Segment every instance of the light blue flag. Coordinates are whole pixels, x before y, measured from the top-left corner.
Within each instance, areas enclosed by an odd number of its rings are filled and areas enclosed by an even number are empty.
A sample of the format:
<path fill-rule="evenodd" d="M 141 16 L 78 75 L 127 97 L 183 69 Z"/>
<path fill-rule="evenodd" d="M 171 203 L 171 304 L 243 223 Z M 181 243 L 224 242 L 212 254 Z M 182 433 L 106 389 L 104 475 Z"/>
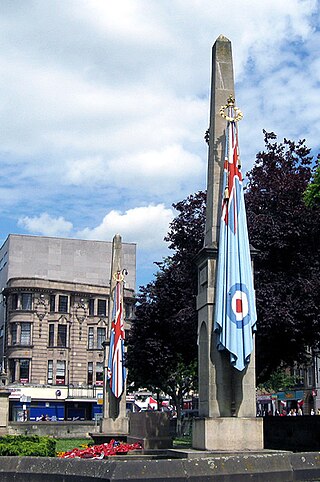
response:
<path fill-rule="evenodd" d="M 228 121 L 226 140 L 226 157 L 224 169 L 224 179 L 222 209 L 217 267 L 216 290 L 214 322 L 214 329 L 217 334 L 217 346 L 219 350 L 229 350 L 231 364 L 240 371 L 244 370 L 250 361 L 250 355 L 253 349 L 253 333 L 256 329 L 256 312 L 254 287 L 247 227 L 241 169 L 239 156 L 237 123 L 233 121 Z M 233 106 L 229 106 L 228 117 L 232 119 L 234 115 Z"/>

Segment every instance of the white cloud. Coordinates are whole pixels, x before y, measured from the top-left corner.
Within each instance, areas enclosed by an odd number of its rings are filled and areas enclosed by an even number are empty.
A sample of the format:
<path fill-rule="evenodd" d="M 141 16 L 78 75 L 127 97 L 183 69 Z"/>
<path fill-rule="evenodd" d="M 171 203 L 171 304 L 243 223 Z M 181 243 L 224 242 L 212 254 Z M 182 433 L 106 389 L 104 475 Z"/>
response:
<path fill-rule="evenodd" d="M 102 184 L 110 184 L 122 190 L 123 194 L 129 191 L 137 192 L 143 192 L 145 196 L 150 196 L 167 198 L 170 196 L 176 198 L 184 194 L 180 187 L 187 183 L 194 183 L 194 189 L 201 184 L 201 179 L 205 171 L 205 162 L 200 157 L 185 150 L 180 145 L 172 145 L 160 150 L 149 150 L 111 160 L 107 163 L 102 157 L 79 159 L 67 162 L 64 182 L 68 184 L 82 185 L 86 183 Z"/>
<path fill-rule="evenodd" d="M 127 229 L 130 240 L 145 243 L 155 236 L 154 246 L 160 246 L 170 215 L 168 206 L 205 186 L 207 153 L 203 135 L 208 126 L 211 46 L 220 33 L 232 40 L 235 70 L 237 103 L 245 115 L 240 127 L 240 148 L 245 169 L 250 168 L 256 152 L 263 148 L 262 129 L 272 130 L 289 138 L 306 137 L 309 145 L 316 150 L 320 147 L 319 95 L 320 69 L 318 50 L 320 35 L 317 30 L 319 17 L 318 0 L 271 0 L 264 2 L 253 0 L 188 0 L 119 0 L 115 3 L 102 0 L 70 0 L 66 2 L 3 2 L 0 6 L 0 88 L 1 92 L 0 113 L 0 164 L 2 175 L 0 187 L 1 224 L 12 226 L 13 211 L 20 220 L 19 227 L 30 232 L 68 235 L 76 229 L 85 236 L 105 236 L 109 241 L 115 233 Z M 156 207 L 160 221 L 144 236 L 146 226 L 133 230 L 144 208 L 152 221 Z M 107 211 L 102 224 L 92 229 L 74 228 L 65 218 L 71 219 L 74 226 L 95 226 Z M 43 219 L 39 207 L 51 215 Z"/>
<path fill-rule="evenodd" d="M 162 204 L 157 205 L 151 205 L 130 209 L 123 213 L 115 210 L 110 211 L 103 219 L 101 224 L 94 228 L 85 228 L 77 233 L 78 237 L 86 239 L 111 240 L 116 233 L 120 233 L 124 242 L 136 242 L 139 249 L 149 251 L 155 251 L 163 249 L 164 245 L 163 238 L 167 234 L 169 225 L 174 216 L 173 210 L 167 208 Z"/>
<path fill-rule="evenodd" d="M 76 15 L 83 18 L 87 21 L 92 22 L 92 26 L 99 29 L 99 32 L 103 35 L 115 35 L 121 39 L 133 41 L 134 43 L 147 42 L 157 43 L 164 40 L 168 35 L 164 25 L 159 24 L 153 10 L 153 2 L 138 1 L 134 2 L 131 0 L 119 0 L 115 3 L 107 2 L 103 0 L 77 0 L 74 4 L 76 8 Z M 78 9 L 80 3 L 82 8 Z"/>
<path fill-rule="evenodd" d="M 39 216 L 31 217 L 26 216 L 22 217 L 18 220 L 18 225 L 24 228 L 29 232 L 36 234 L 51 236 L 68 236 L 74 226 L 71 222 L 67 221 L 61 216 L 57 218 L 51 216 L 45 212 Z"/>

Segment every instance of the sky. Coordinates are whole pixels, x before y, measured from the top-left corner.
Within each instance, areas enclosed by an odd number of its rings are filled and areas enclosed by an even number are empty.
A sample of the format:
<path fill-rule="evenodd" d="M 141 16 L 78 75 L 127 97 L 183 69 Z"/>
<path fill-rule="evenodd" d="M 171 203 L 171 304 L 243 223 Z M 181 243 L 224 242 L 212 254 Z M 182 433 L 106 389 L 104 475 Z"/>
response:
<path fill-rule="evenodd" d="M 0 241 L 4 241 L 9 233 L 54 236 L 111 241 L 115 233 L 120 233 L 124 242 L 137 242 L 137 288 L 153 279 L 156 268 L 154 262 L 169 254 L 164 238 L 176 213 L 171 205 L 206 187 L 207 147 L 203 138 L 208 126 L 212 44 L 221 33 L 232 42 L 235 77 L 236 103 L 245 115 L 239 126 L 241 156 L 244 170 L 251 169 L 257 152 L 263 149 L 263 129 L 277 133 L 279 140 L 304 138 L 316 154 L 320 149 L 320 62 L 319 1 L 314 0 L 142 0 L 1 0 L 0 8 Z"/>

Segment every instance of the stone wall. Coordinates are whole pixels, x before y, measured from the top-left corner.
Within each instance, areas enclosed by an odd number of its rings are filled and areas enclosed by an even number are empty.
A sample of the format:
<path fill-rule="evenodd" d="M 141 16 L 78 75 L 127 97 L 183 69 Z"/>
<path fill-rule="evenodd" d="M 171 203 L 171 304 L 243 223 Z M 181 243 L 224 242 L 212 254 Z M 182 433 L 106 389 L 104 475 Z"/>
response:
<path fill-rule="evenodd" d="M 151 459 L 141 456 L 139 461 L 134 455 L 110 457 L 106 460 L 89 460 L 30 457 L 1 457 L 0 470 L 0 481 L 5 482 L 58 482 L 76 481 L 81 482 L 114 481 L 121 482 L 133 480 L 139 482 L 149 482 L 154 480 L 158 482 L 181 482 L 186 480 L 196 482 L 245 482 L 249 481 L 270 482 L 279 482 L 320 480 L 320 468 L 319 453 L 302 453 L 296 454 L 280 452 L 276 453 L 269 452 L 265 454 L 244 454 L 240 455 L 224 454 L 189 457 L 185 453 L 185 458 L 174 459 L 172 452 L 167 459 Z"/>
<path fill-rule="evenodd" d="M 35 434 L 41 436 L 50 436 L 60 438 L 90 438 L 89 433 L 99 432 L 99 426 L 94 424 L 94 422 L 41 422 L 37 423 L 33 422 L 9 422 L 7 433 L 11 435 L 31 435 Z"/>

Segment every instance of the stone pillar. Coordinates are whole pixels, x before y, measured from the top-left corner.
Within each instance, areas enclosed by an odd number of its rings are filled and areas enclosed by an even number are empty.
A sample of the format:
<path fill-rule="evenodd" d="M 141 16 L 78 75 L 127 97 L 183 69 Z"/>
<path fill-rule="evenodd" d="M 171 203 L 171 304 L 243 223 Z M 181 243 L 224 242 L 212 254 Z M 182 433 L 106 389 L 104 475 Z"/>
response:
<path fill-rule="evenodd" d="M 15 378 L 14 380 L 17 382 L 20 381 L 20 360 L 18 359 L 14 359 Z"/>
<path fill-rule="evenodd" d="M 0 434 L 6 434 L 8 430 L 9 412 L 9 400 L 10 390 L 8 390 L 4 388 L 0 388 Z"/>
<path fill-rule="evenodd" d="M 129 420 L 126 414 L 126 385 L 122 395 L 119 400 L 113 394 L 105 379 L 104 384 L 104 395 L 103 416 L 100 428 L 102 433 L 110 435 L 127 435 L 129 432 Z M 109 309 L 108 338 L 110 341 L 110 334 L 113 308 L 112 293 L 116 283 L 113 277 L 113 275 L 119 271 L 122 271 L 122 243 L 121 236 L 118 234 L 113 237 L 111 271 L 110 290 Z M 105 375 L 108 362 L 109 346 L 107 346 L 105 350 Z"/>
<path fill-rule="evenodd" d="M 199 397 L 199 414 L 201 419 L 195 421 L 193 433 L 193 448 L 216 450 L 239 450 L 239 440 L 235 441 L 237 432 L 241 437 L 243 449 L 259 449 L 263 447 L 261 419 L 256 419 L 255 382 L 255 356 L 252 352 L 250 365 L 241 373 L 230 365 L 228 353 L 218 351 L 216 347 L 216 336 L 213 332 L 213 323 L 216 275 L 216 267 L 220 226 L 220 214 L 222 195 L 226 121 L 219 114 L 220 107 L 226 104 L 228 97 L 234 94 L 234 83 L 231 42 L 220 34 L 212 49 L 212 72 L 209 139 L 205 244 L 197 257 L 198 273 L 198 294 L 197 299 L 198 327 Z M 244 426 L 244 418 L 251 419 Z"/>

